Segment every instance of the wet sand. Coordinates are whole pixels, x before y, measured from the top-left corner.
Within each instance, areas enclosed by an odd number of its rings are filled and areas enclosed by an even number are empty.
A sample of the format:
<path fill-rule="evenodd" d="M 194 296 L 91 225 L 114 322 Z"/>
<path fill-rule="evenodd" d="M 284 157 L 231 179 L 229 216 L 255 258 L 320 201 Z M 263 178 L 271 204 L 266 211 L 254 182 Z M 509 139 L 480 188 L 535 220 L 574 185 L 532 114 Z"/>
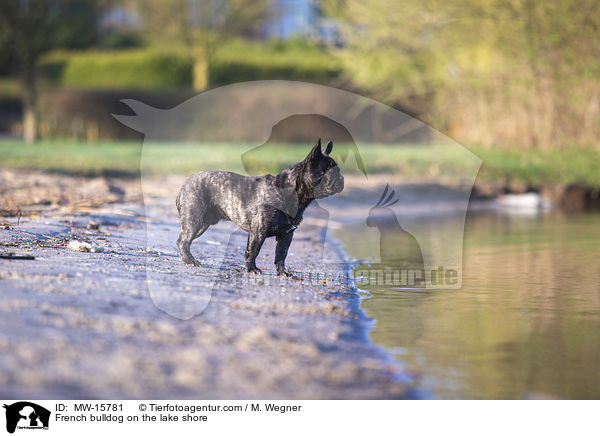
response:
<path fill-rule="evenodd" d="M 370 320 L 363 314 L 356 289 L 347 281 L 343 253 L 333 244 L 320 244 L 320 229 L 307 219 L 298 230 L 288 256 L 288 266 L 304 279 L 279 278 L 273 274 L 274 239 L 268 238 L 256 263 L 266 273 L 261 277 L 249 277 L 243 269 L 244 234 L 232 234 L 233 228 L 228 222 L 211 227 L 192 247 L 193 253 L 203 260 L 200 268 L 183 265 L 176 253 L 177 217 L 168 213 L 161 222 L 165 239 L 173 244 L 159 249 L 148 247 L 147 226 L 138 181 L 91 179 L 3 170 L 0 237 L 1 254 L 32 255 L 36 260 L 0 260 L 0 396 L 4 398 L 115 398 L 191 398 L 232 399 L 255 398 L 404 398 L 416 396 L 409 388 L 411 380 L 399 364 L 366 339 Z M 170 316 L 157 308 L 148 293 L 146 271 L 189 281 L 191 293 L 195 284 L 219 275 L 208 306 L 200 315 L 185 321 Z M 154 192 L 144 192 L 146 202 L 172 204 L 179 179 L 157 180 Z M 69 241 L 85 241 L 100 252 L 77 252 L 68 248 Z M 233 248 L 222 263 L 210 262 L 213 254 L 225 247 Z M 327 273 L 328 281 L 310 279 L 317 273 Z M 20 209 L 22 217 L 12 216 Z"/>

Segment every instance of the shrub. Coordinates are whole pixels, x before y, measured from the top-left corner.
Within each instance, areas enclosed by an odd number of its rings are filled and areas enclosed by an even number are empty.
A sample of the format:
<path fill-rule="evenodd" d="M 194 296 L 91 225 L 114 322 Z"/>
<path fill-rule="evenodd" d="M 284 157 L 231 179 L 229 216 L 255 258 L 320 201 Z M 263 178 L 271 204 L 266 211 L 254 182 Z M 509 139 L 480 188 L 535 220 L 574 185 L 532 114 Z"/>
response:
<path fill-rule="evenodd" d="M 38 71 L 42 78 L 54 84 L 60 84 L 63 76 L 64 70 L 70 56 L 69 52 L 57 50 L 59 51 L 54 51 L 42 56 L 38 66 Z"/>

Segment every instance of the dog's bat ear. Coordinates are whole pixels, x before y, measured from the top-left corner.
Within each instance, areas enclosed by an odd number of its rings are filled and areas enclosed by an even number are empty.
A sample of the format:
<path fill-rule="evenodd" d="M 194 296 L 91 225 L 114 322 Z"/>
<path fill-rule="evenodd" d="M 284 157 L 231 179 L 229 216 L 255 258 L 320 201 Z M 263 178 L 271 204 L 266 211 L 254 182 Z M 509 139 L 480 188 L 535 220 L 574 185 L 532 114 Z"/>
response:
<path fill-rule="evenodd" d="M 308 156 L 311 159 L 316 159 L 322 156 L 321 143 L 321 138 L 319 138 L 317 142 L 311 151 Z"/>
<path fill-rule="evenodd" d="M 331 140 L 327 143 L 326 148 L 324 154 L 327 155 L 329 155 L 331 152 L 333 148 L 333 143 Z"/>

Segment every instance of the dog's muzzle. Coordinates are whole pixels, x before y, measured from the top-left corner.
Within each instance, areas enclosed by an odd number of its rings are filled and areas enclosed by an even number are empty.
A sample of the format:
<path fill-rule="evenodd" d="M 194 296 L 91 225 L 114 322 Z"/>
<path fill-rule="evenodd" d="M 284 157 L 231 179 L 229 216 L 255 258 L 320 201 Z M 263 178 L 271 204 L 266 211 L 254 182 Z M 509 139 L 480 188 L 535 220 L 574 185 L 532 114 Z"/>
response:
<path fill-rule="evenodd" d="M 340 175 L 339 179 L 337 180 L 336 181 L 335 190 L 336 188 L 336 193 L 339 193 L 343 191 L 344 187 L 344 177 Z"/>

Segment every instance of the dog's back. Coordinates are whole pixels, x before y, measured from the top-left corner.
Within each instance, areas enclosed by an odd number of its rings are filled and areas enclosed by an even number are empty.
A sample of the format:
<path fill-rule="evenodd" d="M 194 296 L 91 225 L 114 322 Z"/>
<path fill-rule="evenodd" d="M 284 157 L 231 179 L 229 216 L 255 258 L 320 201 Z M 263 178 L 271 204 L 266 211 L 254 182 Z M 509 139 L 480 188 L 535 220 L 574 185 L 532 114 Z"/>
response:
<path fill-rule="evenodd" d="M 227 171 L 210 170 L 200 172 L 188 177 L 181 188 L 177 197 L 176 203 L 181 219 L 185 215 L 192 213 L 199 217 L 208 218 L 211 223 L 217 218 L 232 221 L 243 229 L 248 231 L 249 223 L 258 206 L 273 197 L 272 188 L 267 176 L 259 177 L 250 177 Z"/>

